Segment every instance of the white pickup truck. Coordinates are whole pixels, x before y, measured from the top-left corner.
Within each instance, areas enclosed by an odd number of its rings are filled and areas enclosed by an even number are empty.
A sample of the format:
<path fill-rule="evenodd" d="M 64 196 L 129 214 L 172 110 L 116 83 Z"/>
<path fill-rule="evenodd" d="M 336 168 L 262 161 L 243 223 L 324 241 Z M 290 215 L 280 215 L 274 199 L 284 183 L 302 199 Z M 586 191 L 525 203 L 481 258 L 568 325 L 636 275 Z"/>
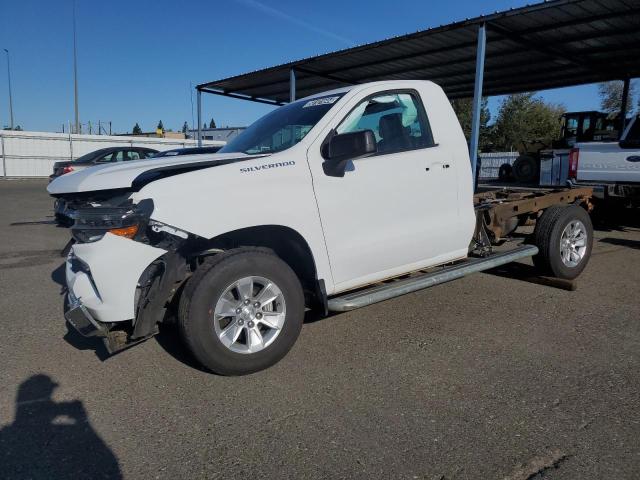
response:
<path fill-rule="evenodd" d="M 636 116 L 631 121 L 625 130 L 619 142 L 601 142 L 579 143 L 569 152 L 569 180 L 579 185 L 593 186 L 595 196 L 603 199 L 620 201 L 640 207 L 640 117 Z"/>
<path fill-rule="evenodd" d="M 442 88 L 428 81 L 383 81 L 334 90 L 289 103 L 264 116 L 216 154 L 196 157 L 177 157 L 95 167 L 62 176 L 48 186 L 49 193 L 75 203 L 76 213 L 72 234 L 76 241 L 65 262 L 69 304 L 65 317 L 81 334 L 102 336 L 112 352 L 155 335 L 158 324 L 176 317 L 184 340 L 196 359 L 213 372 L 232 375 L 254 372 L 274 364 L 290 350 L 302 327 L 306 308 L 317 308 L 324 312 L 350 310 L 530 256 L 544 274 L 572 280 L 584 269 L 591 252 L 592 229 L 588 213 L 590 189 L 519 192 L 497 191 L 474 194 L 468 151 L 464 135 Z M 519 246 L 502 252 L 492 249 L 514 235 L 518 226 L 536 222 L 535 231 Z"/>

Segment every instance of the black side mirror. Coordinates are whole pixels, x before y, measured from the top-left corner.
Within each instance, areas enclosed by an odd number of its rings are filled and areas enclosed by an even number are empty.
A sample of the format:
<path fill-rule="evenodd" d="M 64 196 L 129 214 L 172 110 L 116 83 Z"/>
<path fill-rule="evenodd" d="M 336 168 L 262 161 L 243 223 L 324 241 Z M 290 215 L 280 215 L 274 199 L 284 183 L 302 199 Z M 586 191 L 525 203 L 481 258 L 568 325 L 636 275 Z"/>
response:
<path fill-rule="evenodd" d="M 375 136 L 372 130 L 359 131 L 340 134 L 334 134 L 329 137 L 323 146 L 322 151 L 322 155 L 326 160 L 323 164 L 323 169 L 326 175 L 330 176 L 343 177 L 348 161 L 369 156 L 377 152 L 377 145 Z"/>

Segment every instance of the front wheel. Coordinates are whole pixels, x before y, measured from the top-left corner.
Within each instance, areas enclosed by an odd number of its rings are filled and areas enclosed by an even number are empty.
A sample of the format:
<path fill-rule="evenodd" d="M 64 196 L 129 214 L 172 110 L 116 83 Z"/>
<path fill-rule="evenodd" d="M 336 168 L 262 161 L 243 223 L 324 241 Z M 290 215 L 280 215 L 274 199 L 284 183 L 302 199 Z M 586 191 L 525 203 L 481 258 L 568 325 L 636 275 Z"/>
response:
<path fill-rule="evenodd" d="M 534 233 L 534 242 L 539 249 L 539 253 L 533 257 L 534 264 L 542 273 L 565 279 L 574 279 L 583 271 L 587 264 L 591 254 L 593 239 L 593 228 L 589 214 L 582 208 L 576 205 L 557 205 L 547 209 L 537 221 Z"/>
<path fill-rule="evenodd" d="M 239 249 L 222 254 L 201 266 L 187 283 L 180 302 L 179 317 L 182 335 L 188 347 L 197 360 L 208 369 L 216 373 L 226 375 L 243 375 L 264 369 L 274 364 L 286 355 L 295 342 L 300 332 L 304 317 L 304 296 L 299 280 L 291 268 L 272 252 L 264 249 Z"/>

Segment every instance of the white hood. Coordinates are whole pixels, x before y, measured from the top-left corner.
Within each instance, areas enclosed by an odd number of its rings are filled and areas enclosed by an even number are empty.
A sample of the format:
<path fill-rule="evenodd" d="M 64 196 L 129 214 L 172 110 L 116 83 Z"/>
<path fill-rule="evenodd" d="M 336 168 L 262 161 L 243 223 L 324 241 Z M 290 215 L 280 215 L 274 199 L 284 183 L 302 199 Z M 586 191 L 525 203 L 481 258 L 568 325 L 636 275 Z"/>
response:
<path fill-rule="evenodd" d="M 251 156 L 241 153 L 235 153 L 188 155 L 151 159 L 130 161 L 104 165 L 98 165 L 75 172 L 68 173 L 57 178 L 48 185 L 47 190 L 52 195 L 124 188 L 129 188 L 137 177 L 146 172 L 159 169 L 169 169 L 173 166 L 187 168 L 191 165 L 216 166 L 217 162 L 225 163 L 226 160 L 257 158 L 255 155 Z"/>

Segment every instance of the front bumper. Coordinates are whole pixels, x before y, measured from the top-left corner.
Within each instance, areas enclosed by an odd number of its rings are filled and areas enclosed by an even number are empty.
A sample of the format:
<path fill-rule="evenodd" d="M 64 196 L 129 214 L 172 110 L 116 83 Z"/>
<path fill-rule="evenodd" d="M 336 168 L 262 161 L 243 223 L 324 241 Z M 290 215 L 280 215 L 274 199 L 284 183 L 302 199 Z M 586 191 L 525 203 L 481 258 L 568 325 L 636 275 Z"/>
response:
<path fill-rule="evenodd" d="M 65 318 L 69 324 L 73 326 L 79 333 L 86 337 L 91 337 L 95 336 L 102 337 L 107 337 L 108 329 L 107 325 L 94 319 L 85 306 L 84 306 L 70 290 L 68 298 L 69 304 L 68 309 L 65 313 Z"/>
<path fill-rule="evenodd" d="M 138 282 L 145 269 L 155 260 L 167 252 L 164 250 L 108 233 L 101 240 L 92 243 L 76 244 L 70 250 L 66 263 L 66 282 L 69 294 L 70 309 L 65 316 L 73 326 L 80 330 L 93 326 L 100 331 L 100 327 L 106 327 L 101 324 L 132 320 L 135 316 L 135 301 Z"/>

